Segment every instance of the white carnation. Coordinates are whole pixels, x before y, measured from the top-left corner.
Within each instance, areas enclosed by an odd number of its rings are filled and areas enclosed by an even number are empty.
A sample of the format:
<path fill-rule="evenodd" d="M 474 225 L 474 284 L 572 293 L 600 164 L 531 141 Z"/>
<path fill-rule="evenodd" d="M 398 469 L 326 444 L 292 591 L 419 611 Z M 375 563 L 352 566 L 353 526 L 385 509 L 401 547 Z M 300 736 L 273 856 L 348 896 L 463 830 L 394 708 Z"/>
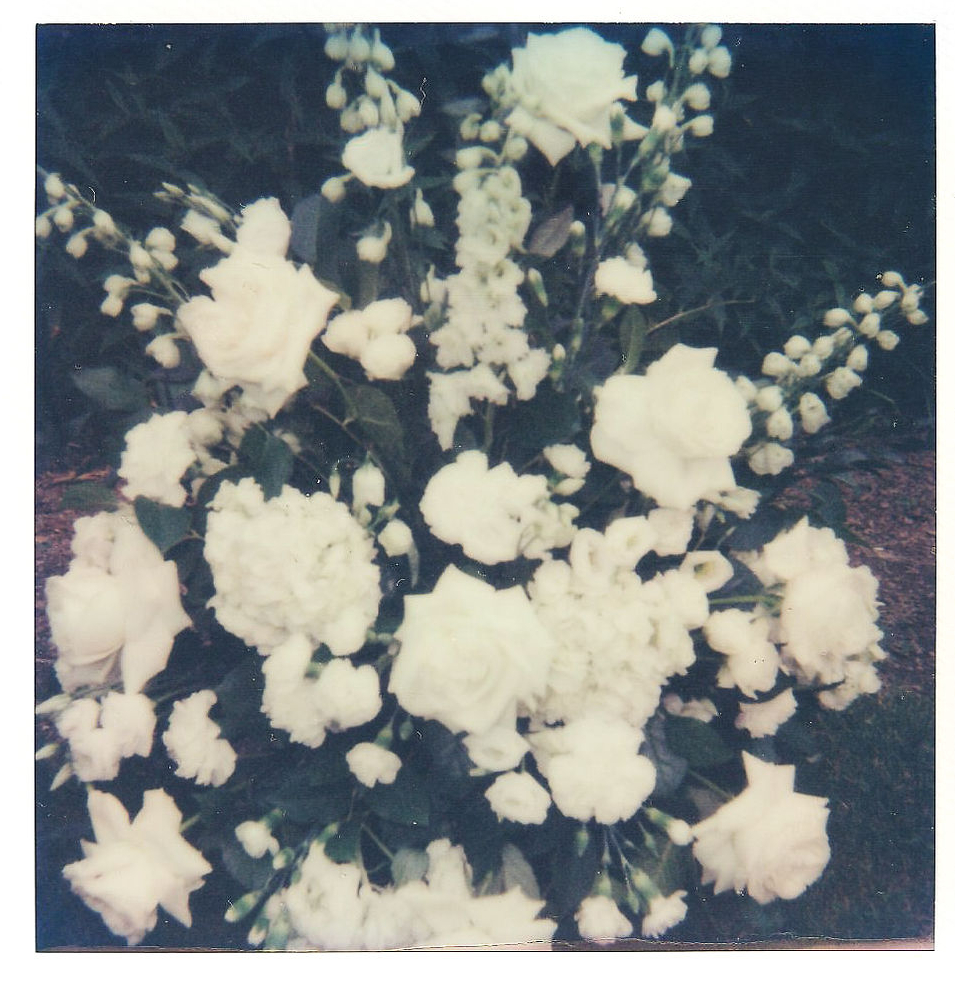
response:
<path fill-rule="evenodd" d="M 163 742 L 172 760 L 177 764 L 176 775 L 193 780 L 200 785 L 222 786 L 235 771 L 236 753 L 226 739 L 221 738 L 219 726 L 209 716 L 209 710 L 218 700 L 213 690 L 202 690 L 174 703 L 167 730 L 163 735 Z"/>

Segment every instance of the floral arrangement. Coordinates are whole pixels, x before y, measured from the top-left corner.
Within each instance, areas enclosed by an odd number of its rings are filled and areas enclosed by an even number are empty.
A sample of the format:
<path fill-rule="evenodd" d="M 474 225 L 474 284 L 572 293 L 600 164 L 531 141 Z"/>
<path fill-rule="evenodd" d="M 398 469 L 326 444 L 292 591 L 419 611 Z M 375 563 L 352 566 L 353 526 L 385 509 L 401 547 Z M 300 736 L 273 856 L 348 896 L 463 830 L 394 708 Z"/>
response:
<path fill-rule="evenodd" d="M 668 235 L 693 179 L 674 171 L 685 148 L 714 132 L 713 102 L 733 63 L 717 25 L 693 26 L 681 42 L 653 27 L 641 46 L 660 74 L 647 85 L 625 71 L 626 50 L 583 27 L 533 35 L 484 78 L 483 95 L 458 111 L 452 175 L 423 175 L 408 148 L 421 100 L 398 82 L 395 59 L 378 29 L 330 24 L 324 51 L 336 67 L 323 98 L 340 119 L 340 167 L 292 220 L 274 196 L 234 209 L 203 188 L 166 183 L 157 195 L 177 220 L 137 237 L 60 175 L 43 172 L 39 239 L 62 233 L 72 257 L 110 253 L 121 262 L 104 281 L 103 315 L 135 324 L 150 362 L 187 373 L 185 391 L 151 410 L 125 435 L 116 508 L 77 520 L 69 570 L 45 586 L 60 693 L 40 703 L 40 761 L 58 763 L 53 788 L 85 790 L 89 824 L 81 851 L 62 871 L 73 892 L 130 946 L 148 941 L 161 913 L 191 926 L 190 896 L 214 874 L 227 875 L 232 896 L 221 912 L 257 948 L 375 949 L 547 945 L 554 939 L 661 938 L 693 912 L 694 895 L 735 890 L 761 903 L 795 898 L 821 876 L 829 859 L 827 798 L 800 792 L 784 733 L 811 707 L 839 710 L 879 688 L 878 584 L 832 529 L 780 515 L 765 497 L 807 437 L 828 429 L 834 406 L 860 384 L 872 349 L 893 350 L 901 328 L 926 323 L 921 287 L 888 270 L 872 290 L 831 304 L 814 338 L 792 334 L 754 370 L 726 365 L 716 349 L 660 340 L 694 315 L 670 310 L 653 273 L 654 244 Z M 132 769 L 139 796 L 129 810 L 109 785 Z"/>

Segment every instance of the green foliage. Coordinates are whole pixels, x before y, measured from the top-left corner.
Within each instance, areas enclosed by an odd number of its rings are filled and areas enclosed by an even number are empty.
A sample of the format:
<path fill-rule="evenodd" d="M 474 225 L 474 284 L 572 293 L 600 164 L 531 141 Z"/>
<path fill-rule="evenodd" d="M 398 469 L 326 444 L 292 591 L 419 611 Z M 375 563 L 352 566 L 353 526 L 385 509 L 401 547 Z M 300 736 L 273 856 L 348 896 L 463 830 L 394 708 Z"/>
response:
<path fill-rule="evenodd" d="M 176 508 L 140 496 L 135 498 L 134 505 L 137 520 L 143 531 L 164 555 L 187 535 L 191 522 L 191 511 L 187 508 Z"/>

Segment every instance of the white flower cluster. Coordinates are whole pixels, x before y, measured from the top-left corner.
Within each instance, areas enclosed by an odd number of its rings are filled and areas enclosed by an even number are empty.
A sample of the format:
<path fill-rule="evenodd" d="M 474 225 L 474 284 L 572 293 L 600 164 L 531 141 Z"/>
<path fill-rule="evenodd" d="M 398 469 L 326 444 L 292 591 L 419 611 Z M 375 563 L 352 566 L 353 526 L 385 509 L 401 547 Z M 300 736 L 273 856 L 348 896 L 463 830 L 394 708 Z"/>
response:
<path fill-rule="evenodd" d="M 422 515 L 434 535 L 449 544 L 460 544 L 466 555 L 487 565 L 511 561 L 521 556 L 540 559 L 548 558 L 550 549 L 568 546 L 574 533 L 573 521 L 579 511 L 570 504 L 556 504 L 550 501 L 546 477 L 538 475 L 517 475 L 508 462 L 489 469 L 486 454 L 475 450 L 461 452 L 454 462 L 442 467 L 428 482 L 420 503 Z"/>
<path fill-rule="evenodd" d="M 307 266 L 298 267 L 286 258 L 291 232 L 291 224 L 274 197 L 255 202 L 244 209 L 231 253 L 199 276 L 212 289 L 212 297 L 199 295 L 185 302 L 176 313 L 176 321 L 192 341 L 203 363 L 224 389 L 236 385 L 241 386 L 246 401 L 273 416 L 307 381 L 303 370 L 311 343 L 324 327 L 329 313 L 339 295 L 320 284 Z"/>
<path fill-rule="evenodd" d="M 298 864 L 296 881 L 270 897 L 250 936 L 250 943 L 272 942 L 290 949 L 363 950 L 483 947 L 532 943 L 547 949 L 557 923 L 538 917 L 545 901 L 529 898 L 518 886 L 497 894 L 474 895 L 469 867 L 463 849 L 439 838 L 429 844 L 422 856 L 421 876 L 390 888 L 375 887 L 358 865 L 333 863 L 319 841 L 313 842 L 306 857 Z"/>
<path fill-rule="evenodd" d="M 83 841 L 84 859 L 64 866 L 63 874 L 74 892 L 94 911 L 100 914 L 111 932 L 126 939 L 128 945 L 136 945 L 155 927 L 159 906 L 188 928 L 192 924 L 188 901 L 190 893 L 203 885 L 203 877 L 213 869 L 199 852 L 185 841 L 180 833 L 181 815 L 174 801 L 162 789 L 144 792 L 142 808 L 132 822 L 120 801 L 110 794 L 90 789 L 87 805 L 96 841 Z"/>
<path fill-rule="evenodd" d="M 346 658 L 334 658 L 320 667 L 311 667 L 312 645 L 305 633 L 293 634 L 272 652 L 264 662 L 262 669 L 265 680 L 262 709 L 273 726 L 289 733 L 291 740 L 316 749 L 322 745 L 328 731 L 338 731 L 362 725 L 374 718 L 381 709 L 380 685 L 377 673 L 372 666 L 355 666 Z M 312 675 L 313 668 L 319 671 L 317 676 Z"/>
<path fill-rule="evenodd" d="M 143 694 L 109 692 L 101 702 L 89 698 L 82 698 L 74 701 L 57 717 L 55 722 L 58 733 L 68 741 L 73 772 L 81 781 L 102 781 L 115 779 L 122 759 L 137 755 L 145 757 L 151 753 L 155 720 L 153 702 Z"/>
<path fill-rule="evenodd" d="M 762 367 L 765 385 L 758 386 L 742 376 L 736 383 L 751 407 L 755 433 L 765 434 L 767 440 L 758 442 L 747 451 L 750 468 L 760 475 L 776 475 L 793 463 L 794 455 L 784 444 L 793 438 L 798 426 L 805 434 L 815 434 L 831 421 L 822 392 L 832 401 L 841 401 L 862 384 L 862 375 L 869 365 L 869 341 L 886 351 L 892 351 L 900 341 L 898 334 L 882 324 L 887 315 L 899 315 L 913 327 L 926 323 L 928 318 L 920 306 L 923 290 L 919 284 L 906 284 L 899 272 L 887 271 L 880 276 L 884 289 L 873 295 L 863 292 L 855 297 L 850 308 L 832 307 L 822 316 L 826 331 L 811 340 L 802 335 L 793 335 L 786 342 L 782 352 L 772 351 L 765 356 Z"/>
<path fill-rule="evenodd" d="M 67 694 L 84 687 L 103 687 L 121 677 L 126 695 L 137 694 L 150 679 L 165 668 L 176 634 L 192 623 L 180 604 L 178 572 L 174 563 L 166 561 L 142 531 L 129 507 L 118 511 L 77 519 L 72 547 L 74 556 L 67 574 L 46 580 L 47 613 L 58 655 L 55 667 L 59 683 Z"/>
<path fill-rule="evenodd" d="M 525 275 L 509 254 L 521 247 L 530 222 L 531 206 L 521 195 L 520 175 L 489 147 L 470 147 L 459 151 L 455 188 L 460 196 L 457 224 L 460 235 L 456 248 L 456 260 L 459 270 L 442 281 L 428 280 L 422 289 L 424 298 L 442 305 L 444 321 L 430 335 L 439 368 L 456 372 L 429 373 L 430 387 L 429 417 L 442 449 L 450 449 L 459 418 L 471 413 L 473 400 L 484 400 L 500 406 L 506 403 L 511 393 L 499 375 L 505 371 L 519 400 L 531 400 L 550 365 L 550 354 L 541 348 L 532 348 L 523 327 L 526 308 L 517 290 Z"/>
<path fill-rule="evenodd" d="M 378 300 L 361 309 L 353 309 L 340 314 L 331 320 L 321 340 L 327 349 L 359 361 L 369 379 L 399 380 L 414 362 L 416 357 L 416 346 L 407 333 L 417 320 L 408 304 L 400 298 Z"/>
<path fill-rule="evenodd" d="M 209 716 L 210 709 L 216 704 L 217 698 L 213 690 L 202 690 L 174 703 L 167 729 L 163 735 L 163 742 L 171 759 L 177 764 L 176 775 L 193 780 L 200 785 L 220 786 L 232 776 L 236 763 L 236 754 L 229 742 L 221 737 L 219 726 Z"/>
<path fill-rule="evenodd" d="M 368 628 L 375 620 L 381 595 L 379 570 L 373 563 L 375 552 L 372 538 L 349 513 L 347 507 L 320 491 L 308 497 L 287 485 L 278 496 L 267 501 L 259 485 L 248 477 L 236 483 L 223 482 L 210 506 L 204 553 L 212 571 L 216 592 L 210 603 L 221 626 L 267 655 L 296 633 L 305 634 L 314 646 L 325 643 L 334 654 L 346 655 L 362 648 Z"/>
<path fill-rule="evenodd" d="M 405 162 L 403 143 L 404 124 L 420 113 L 421 105 L 417 97 L 385 76 L 394 66 L 394 53 L 382 42 L 377 27 L 369 38 L 360 24 L 350 29 L 333 29 L 326 40 L 325 53 L 331 59 L 342 64 L 325 92 L 326 103 L 330 108 L 340 111 L 340 126 L 347 133 L 356 135 L 346 145 L 341 159 L 347 174 L 329 178 L 322 187 L 322 194 L 334 203 L 345 196 L 347 182 L 354 177 L 365 186 L 389 189 L 406 185 L 414 175 L 414 169 Z M 350 99 L 346 84 L 348 75 L 360 77 L 360 92 Z"/>
<path fill-rule="evenodd" d="M 206 476 L 222 466 L 221 462 L 210 458 L 207 447 L 220 441 L 223 431 L 222 423 L 211 411 L 197 410 L 192 412 L 176 411 L 165 414 L 157 414 L 127 431 L 125 438 L 126 445 L 121 458 L 119 476 L 126 481 L 121 492 L 129 499 L 141 496 L 176 507 L 183 507 L 188 493 L 180 481 L 191 467 L 198 463 Z"/>

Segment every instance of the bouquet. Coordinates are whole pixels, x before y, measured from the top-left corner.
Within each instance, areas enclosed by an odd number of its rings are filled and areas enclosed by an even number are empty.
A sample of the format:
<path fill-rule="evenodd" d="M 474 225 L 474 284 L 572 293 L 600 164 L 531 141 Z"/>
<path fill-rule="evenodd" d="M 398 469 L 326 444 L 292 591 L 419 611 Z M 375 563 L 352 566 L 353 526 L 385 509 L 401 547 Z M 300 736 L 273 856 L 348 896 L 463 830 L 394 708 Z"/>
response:
<path fill-rule="evenodd" d="M 134 382 L 145 398 L 124 438 L 114 507 L 76 521 L 70 569 L 45 585 L 60 692 L 38 704 L 41 763 L 57 763 L 52 788 L 84 793 L 89 826 L 63 877 L 120 941 L 147 944 L 161 916 L 192 926 L 191 895 L 215 879 L 229 896 L 220 912 L 247 945 L 272 949 L 547 948 L 553 940 L 659 939 L 685 920 L 702 893 L 745 892 L 760 904 L 797 897 L 826 871 L 828 799 L 799 791 L 795 727 L 816 708 L 840 711 L 881 686 L 878 584 L 831 527 L 772 505 L 776 482 L 862 380 L 873 350 L 892 351 L 903 328 L 924 325 L 923 288 L 894 271 L 814 317 L 816 332 L 790 335 L 748 368 L 736 353 L 679 340 L 704 309 L 675 310 L 654 271 L 654 249 L 670 234 L 693 179 L 679 172 L 682 155 L 712 134 L 717 97 L 734 61 L 717 25 L 705 24 L 676 40 L 654 27 L 641 42 L 655 74 L 648 86 L 625 68 L 627 51 L 584 27 L 532 34 L 483 79 L 483 92 L 446 109 L 453 143 L 432 154 L 442 128 L 421 132 L 422 94 L 405 84 L 382 31 L 362 25 L 327 25 L 327 106 L 337 117 L 337 168 L 290 215 L 274 195 L 235 208 L 200 185 L 165 182 L 157 194 L 171 222 L 137 235 L 60 174 L 42 172 L 38 239 L 63 235 L 70 256 L 116 259 L 103 283 L 102 315 L 133 325 L 154 375 Z M 109 396 L 133 389 L 122 369 L 82 369 L 85 388 Z"/>

